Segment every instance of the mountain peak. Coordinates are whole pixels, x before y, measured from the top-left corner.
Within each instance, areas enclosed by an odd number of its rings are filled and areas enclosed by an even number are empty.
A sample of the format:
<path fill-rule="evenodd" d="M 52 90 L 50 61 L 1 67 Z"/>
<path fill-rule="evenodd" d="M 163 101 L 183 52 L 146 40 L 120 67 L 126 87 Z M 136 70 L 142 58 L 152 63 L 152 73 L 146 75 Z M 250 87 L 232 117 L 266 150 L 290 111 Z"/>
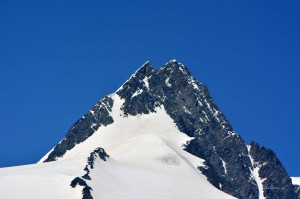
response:
<path fill-rule="evenodd" d="M 175 59 L 171 60 L 168 62 L 177 62 L 177 60 Z"/>
<path fill-rule="evenodd" d="M 179 62 L 176 59 L 172 60 L 171 60 L 168 62 L 158 70 L 163 71 L 169 74 L 170 75 L 182 75 L 182 74 L 187 77 L 190 77 L 191 75 L 191 74 L 186 66 Z"/>
<path fill-rule="evenodd" d="M 137 70 L 136 71 L 128 80 L 125 84 L 132 79 L 137 78 L 142 78 L 151 76 L 154 71 L 155 71 L 151 63 L 149 62 L 151 61 L 147 61 Z"/>
<path fill-rule="evenodd" d="M 147 61 L 133 74 L 136 75 L 140 73 L 142 73 L 146 74 L 150 72 L 150 71 L 154 71 L 154 69 L 150 61 Z"/>
<path fill-rule="evenodd" d="M 162 118 L 166 117 L 170 123 L 171 132 L 178 131 L 177 135 L 186 137 L 185 141 L 181 140 L 175 140 L 179 147 L 180 154 L 183 146 L 186 152 L 200 158 L 196 165 L 189 164 L 200 171 L 214 187 L 231 195 L 238 198 L 251 198 L 255 199 L 264 197 L 276 199 L 287 198 L 292 199 L 296 198 L 293 186 L 285 170 L 273 152 L 252 141 L 250 148 L 239 135 L 235 133 L 228 121 L 211 97 L 205 85 L 198 82 L 184 65 L 176 60 L 171 60 L 156 71 L 148 60 L 113 94 L 100 101 L 72 127 L 63 140 L 46 157 L 45 162 L 54 161 L 62 158 L 71 157 L 88 146 L 91 150 L 97 147 L 101 140 L 113 160 L 115 154 L 115 147 L 124 142 L 126 147 L 119 151 L 126 156 L 128 150 L 136 147 L 136 143 L 130 147 L 126 146 L 138 137 L 138 146 L 144 147 L 144 140 L 162 143 L 166 141 L 168 146 L 172 139 L 167 138 L 168 134 L 163 128 L 169 125 Z M 177 165 L 179 161 L 175 158 L 156 153 L 153 159 L 158 160 L 163 156 L 163 162 L 167 161 Z M 111 142 L 106 142 L 108 137 Z M 141 159 L 144 162 L 144 154 Z"/>
<path fill-rule="evenodd" d="M 146 61 L 139 69 L 135 71 L 135 72 L 117 91 L 118 92 L 120 92 L 122 90 L 127 90 L 129 89 L 131 94 L 133 94 L 132 91 L 137 89 L 138 84 L 141 84 L 138 82 L 142 82 L 143 86 L 148 87 L 148 79 L 155 71 L 155 70 L 150 62 L 151 61 Z M 134 89 L 131 88 L 134 87 Z"/>

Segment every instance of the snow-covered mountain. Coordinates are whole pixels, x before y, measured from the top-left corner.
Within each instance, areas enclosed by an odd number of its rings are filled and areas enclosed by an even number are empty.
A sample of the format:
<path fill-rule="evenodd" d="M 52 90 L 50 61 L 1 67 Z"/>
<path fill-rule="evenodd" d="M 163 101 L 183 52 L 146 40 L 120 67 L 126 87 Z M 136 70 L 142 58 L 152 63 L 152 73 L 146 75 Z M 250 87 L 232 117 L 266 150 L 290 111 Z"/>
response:
<path fill-rule="evenodd" d="M 106 199 L 123 198 L 133 199 L 138 198 L 149 199 L 157 198 L 162 199 L 191 198 L 242 198 L 293 199 L 300 198 L 300 189 L 297 183 L 298 178 L 293 178 L 293 182 L 276 156 L 272 151 L 253 142 L 247 145 L 239 135 L 235 133 L 228 121 L 211 98 L 206 86 L 196 81 L 185 66 L 173 59 L 156 71 L 148 61 L 138 69 L 115 93 L 108 95 L 101 100 L 73 125 L 62 141 L 58 144 L 36 164 L 24 166 L 0 169 L 0 198 L 16 199 L 35 198 Z"/>

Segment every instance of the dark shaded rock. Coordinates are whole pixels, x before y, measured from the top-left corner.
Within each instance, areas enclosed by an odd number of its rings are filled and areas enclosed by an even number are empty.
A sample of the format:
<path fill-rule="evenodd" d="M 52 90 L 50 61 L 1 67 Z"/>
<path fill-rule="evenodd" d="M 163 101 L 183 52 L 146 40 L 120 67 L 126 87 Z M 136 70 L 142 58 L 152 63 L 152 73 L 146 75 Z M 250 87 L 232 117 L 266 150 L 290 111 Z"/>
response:
<path fill-rule="evenodd" d="M 125 99 L 125 103 L 123 105 L 121 109 L 122 109 L 125 115 L 134 115 L 132 116 L 139 114 L 147 114 L 154 111 L 155 107 L 159 104 L 156 103 L 157 99 L 152 96 L 149 92 L 149 84 L 148 79 L 154 74 L 154 70 L 150 62 L 147 62 L 135 72 L 135 74 L 131 76 L 131 77 L 122 87 L 122 88 L 117 91 L 117 94 L 123 99 Z M 147 101 L 147 103 L 144 102 Z"/>
<path fill-rule="evenodd" d="M 89 186 L 85 186 L 82 191 L 83 196 L 82 199 L 93 199 L 92 194 L 91 196 L 91 192 L 92 188 Z"/>
<path fill-rule="evenodd" d="M 72 149 L 75 145 L 84 141 L 94 133 L 102 125 L 106 126 L 113 123 L 113 119 L 110 115 L 109 111 L 110 112 L 113 105 L 113 101 L 110 97 L 106 96 L 105 98 L 101 100 L 88 112 L 74 124 L 68 132 L 63 140 L 58 144 L 57 144 L 53 150 L 48 156 L 44 162 L 48 162 L 56 160 L 56 158 L 63 156 L 66 152 L 68 150 Z"/>
<path fill-rule="evenodd" d="M 86 165 L 86 167 L 82 170 L 87 171 L 88 174 L 90 172 L 88 168 L 88 165 Z"/>
<path fill-rule="evenodd" d="M 209 162 L 205 161 L 204 164 L 205 162 L 206 167 L 198 167 L 198 168 L 202 173 L 203 174 L 207 177 L 208 181 L 214 186 L 219 189 L 222 189 L 223 188 L 221 184 L 220 183 L 221 180 L 215 170 L 213 166 Z"/>
<path fill-rule="evenodd" d="M 73 189 L 74 188 L 78 185 L 81 186 L 87 186 L 87 185 L 85 181 L 86 180 L 81 179 L 80 177 L 76 177 L 76 178 L 72 180 L 70 185 Z"/>
<path fill-rule="evenodd" d="M 75 188 L 77 185 L 82 186 L 84 187 L 82 191 L 82 195 L 83 195 L 82 199 L 93 199 L 92 194 L 91 196 L 91 192 L 92 188 L 86 184 L 86 182 L 82 179 L 78 177 L 77 177 L 73 180 L 72 181 L 70 185 L 73 188 Z"/>
<path fill-rule="evenodd" d="M 259 173 L 259 178 L 263 179 L 263 183 L 264 196 L 268 199 L 280 199 L 284 198 L 295 199 L 300 197 L 295 193 L 295 188 L 292 184 L 292 182 L 285 169 L 272 150 L 263 147 L 252 141 L 250 145 L 250 154 L 256 164 L 260 166 Z"/>
<path fill-rule="evenodd" d="M 87 173 L 81 177 L 87 180 L 91 180 L 91 176 L 90 178 L 89 173 Z"/>
<path fill-rule="evenodd" d="M 197 167 L 208 179 L 215 187 L 238 198 L 258 198 L 258 189 L 254 180 L 250 178 L 251 174 L 249 168 L 251 164 L 245 156 L 240 156 L 236 154 L 235 149 L 227 149 L 226 146 L 210 145 L 208 141 L 204 141 L 198 138 L 195 138 L 188 143 L 185 150 L 205 160 L 205 167 Z M 224 168 L 222 160 L 225 162 L 226 168 Z M 238 159 L 231 158 L 231 155 L 236 158 Z"/>
<path fill-rule="evenodd" d="M 104 149 L 99 147 L 100 148 L 95 149 L 91 154 L 90 152 L 90 156 L 88 158 L 88 165 L 89 165 L 92 170 L 94 166 L 94 162 L 97 157 L 97 156 L 104 161 L 106 161 L 109 156 L 105 151 Z"/>

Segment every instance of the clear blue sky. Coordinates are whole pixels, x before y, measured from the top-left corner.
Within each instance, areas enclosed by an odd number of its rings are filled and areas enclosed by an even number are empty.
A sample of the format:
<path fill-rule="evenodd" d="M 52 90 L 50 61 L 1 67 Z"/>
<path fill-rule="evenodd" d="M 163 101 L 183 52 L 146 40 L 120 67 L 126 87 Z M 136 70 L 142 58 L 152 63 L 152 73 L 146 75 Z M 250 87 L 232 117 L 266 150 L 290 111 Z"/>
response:
<path fill-rule="evenodd" d="M 248 143 L 253 140 L 275 151 L 291 176 L 300 176 L 300 132 L 299 128 L 300 114 L 300 82 L 299 78 L 300 74 L 300 0 L 278 1 L 239 1 L 235 0 L 189 1 L 166 1 L 162 0 L 144 1 L 64 1 L 60 0 L 42 1 L 2 1 L 0 3 L 0 111 L 0 167 L 33 163 L 37 161 L 64 137 L 69 128 L 95 103 L 105 95 L 113 92 L 141 65 L 149 59 L 156 68 L 174 58 L 186 65 L 197 79 L 207 85 L 214 100 L 229 119 L 234 128 Z"/>

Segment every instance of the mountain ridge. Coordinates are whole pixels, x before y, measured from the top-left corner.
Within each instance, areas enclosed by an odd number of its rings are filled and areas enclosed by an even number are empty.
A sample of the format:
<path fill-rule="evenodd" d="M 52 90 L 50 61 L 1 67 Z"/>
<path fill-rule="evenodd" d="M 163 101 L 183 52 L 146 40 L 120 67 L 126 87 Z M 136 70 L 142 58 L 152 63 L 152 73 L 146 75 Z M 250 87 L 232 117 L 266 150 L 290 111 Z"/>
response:
<path fill-rule="evenodd" d="M 249 154 L 251 154 L 255 157 L 259 157 L 259 154 L 248 150 L 248 146 L 240 136 L 234 132 L 229 122 L 214 102 L 210 95 L 206 86 L 194 79 L 188 69 L 182 64 L 176 60 L 171 60 L 157 70 L 153 68 L 152 64 L 148 61 L 139 68 L 116 92 L 124 102 L 121 107 L 125 117 L 129 115 L 133 116 L 155 112 L 155 108 L 163 105 L 167 113 L 173 120 L 180 131 L 194 138 L 186 144 L 185 150 L 190 153 L 205 160 L 206 165 L 198 168 L 208 179 L 215 187 L 239 198 L 252 198 L 265 197 L 261 192 L 263 191 L 267 198 L 278 198 L 283 197 L 294 198 L 294 188 L 290 179 L 280 162 L 275 155 L 275 164 L 279 167 L 281 172 L 269 183 L 263 182 L 253 176 L 254 167 Z M 283 184 L 288 184 L 284 192 L 279 194 L 277 189 L 268 188 L 273 186 L 277 187 L 282 185 L 276 178 L 285 179 Z M 105 114 L 105 117 L 110 118 L 109 111 L 114 102 L 111 102 L 106 110 L 100 108 L 101 112 L 101 119 Z M 109 125 L 113 123 L 113 119 L 106 119 L 103 121 L 110 121 L 103 124 L 98 122 L 94 126 L 94 132 L 102 125 Z M 92 133 L 88 133 L 83 139 L 75 139 L 75 142 L 86 139 Z M 273 157 L 273 152 L 263 148 L 269 154 Z M 91 121 L 90 117 L 88 113 L 84 117 Z M 108 95 L 105 101 L 111 101 Z M 46 162 L 52 159 L 46 158 Z M 269 170 L 269 176 L 273 174 Z M 66 140 L 71 136 L 67 135 Z M 258 146 L 256 143 L 252 146 Z M 226 169 L 223 165 L 227 165 Z M 263 186 L 267 188 L 260 188 Z"/>
<path fill-rule="evenodd" d="M 300 191 L 299 186 L 293 185 L 290 178 L 274 152 L 254 142 L 247 145 L 240 135 L 235 132 L 227 119 L 214 102 L 206 86 L 198 81 L 192 76 L 187 67 L 176 60 L 172 60 L 156 70 L 149 61 L 144 64 L 114 93 L 106 96 L 98 102 L 71 127 L 63 140 L 41 159 L 38 165 L 53 163 L 60 164 L 78 159 L 80 163 L 74 172 L 71 186 L 78 192 L 82 192 L 82 198 L 100 198 L 104 194 L 106 198 L 114 198 L 102 189 L 108 188 L 98 175 L 104 176 L 108 184 L 118 186 L 120 190 L 110 194 L 120 197 L 130 197 L 130 193 L 125 193 L 123 179 L 124 173 L 120 172 L 128 167 L 135 167 L 137 171 L 125 170 L 140 180 L 137 193 L 142 193 L 145 185 L 159 190 L 157 197 L 167 194 L 166 198 L 185 197 L 198 198 L 193 193 L 203 194 L 200 197 L 209 198 L 229 197 L 227 194 L 237 198 L 256 198 L 279 199 L 286 198 L 293 199 L 300 198 Z M 193 179 L 189 189 L 189 193 L 177 193 L 178 196 L 171 196 L 169 192 L 184 183 L 188 183 L 189 179 Z M 158 180 L 163 180 L 167 184 L 159 184 L 167 190 L 160 189 L 152 183 L 147 181 L 149 175 Z M 101 160 L 101 153 L 94 154 L 98 149 L 105 150 L 108 160 L 106 161 Z M 166 179 L 160 179 L 161 171 L 169 177 Z M 198 191 L 206 189 L 211 190 L 207 195 Z M 168 179 L 172 179 L 178 183 L 169 184 Z M 177 182 L 173 175 L 180 178 L 182 182 Z M 115 177 L 119 181 L 112 181 L 111 176 Z M 150 198 L 154 197 L 153 193 L 148 193 Z M 87 164 L 92 160 L 93 164 Z M 117 177 L 114 172 L 119 173 Z M 111 169 L 119 168 L 115 171 Z M 131 177 L 126 175 L 126 179 Z"/>

